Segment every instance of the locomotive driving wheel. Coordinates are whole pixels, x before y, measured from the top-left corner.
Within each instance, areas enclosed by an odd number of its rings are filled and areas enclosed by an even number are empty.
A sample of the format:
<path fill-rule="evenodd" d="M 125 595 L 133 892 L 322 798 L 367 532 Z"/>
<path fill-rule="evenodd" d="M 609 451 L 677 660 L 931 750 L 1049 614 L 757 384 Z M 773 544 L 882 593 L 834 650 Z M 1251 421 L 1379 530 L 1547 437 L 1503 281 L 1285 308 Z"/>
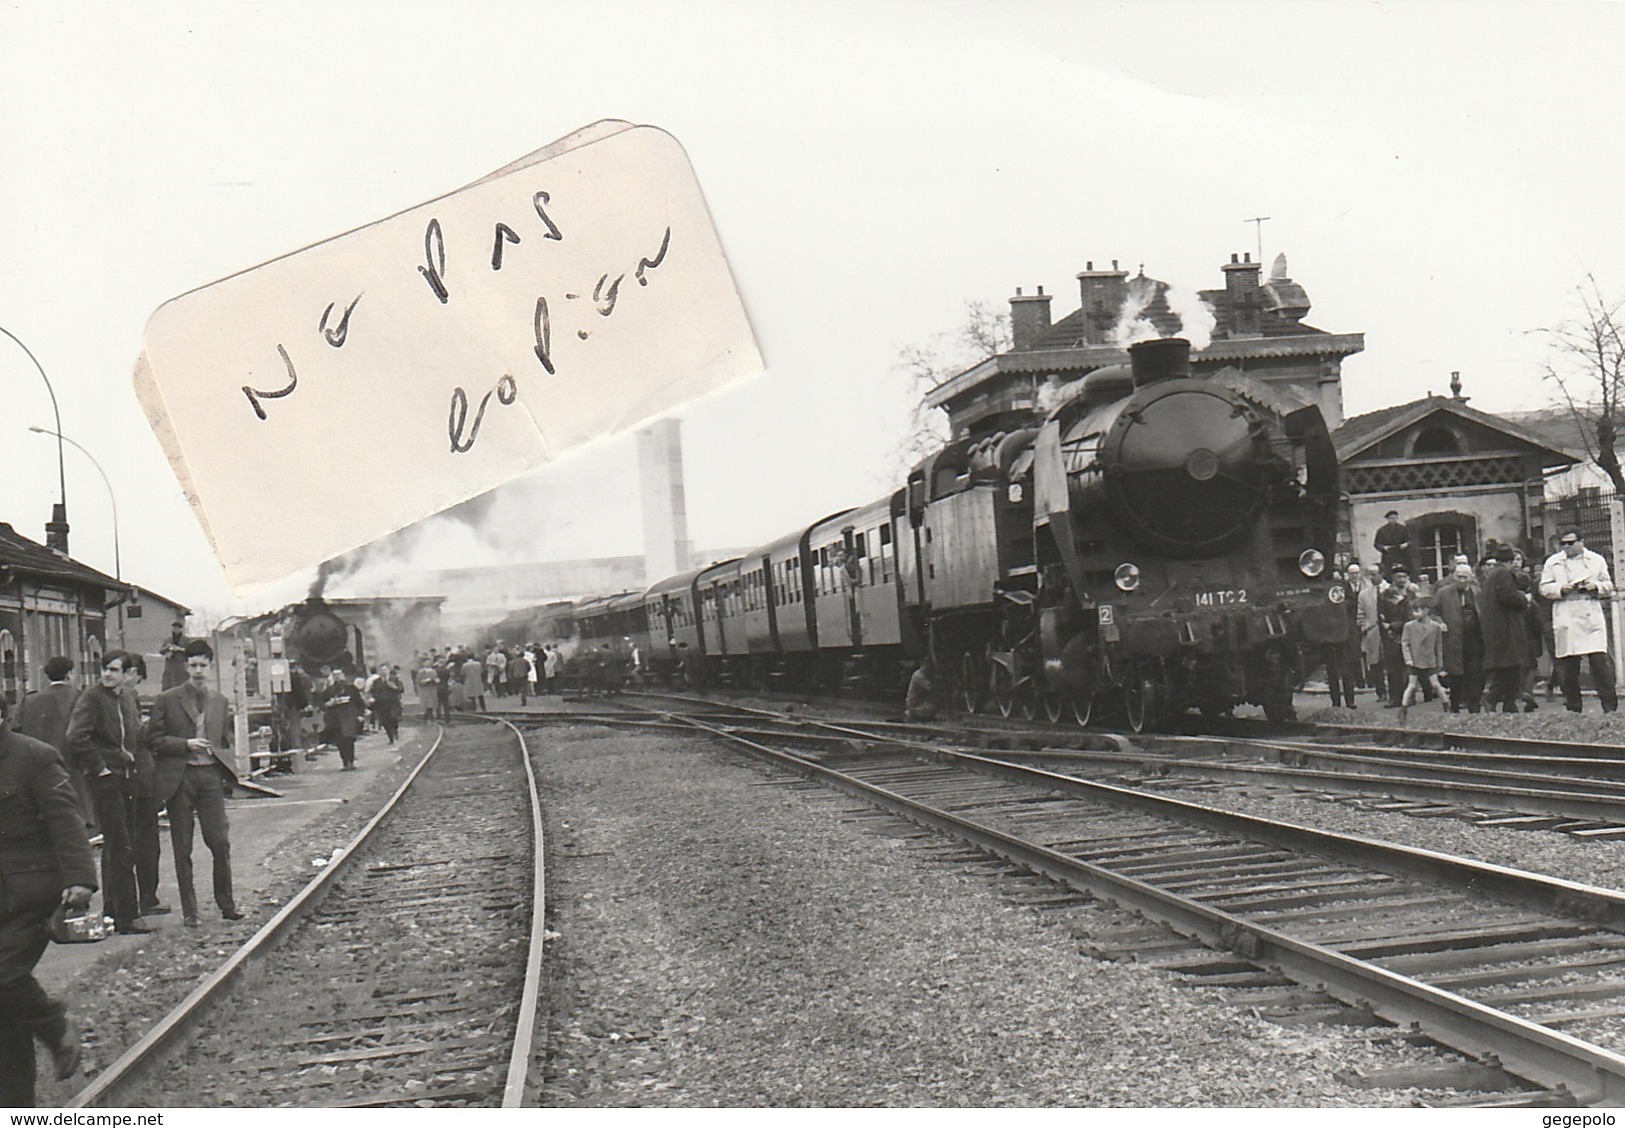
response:
<path fill-rule="evenodd" d="M 1014 714 L 1016 703 L 1016 689 L 1013 675 L 1008 667 L 994 662 L 991 668 L 991 692 L 993 702 L 1001 717 L 1008 719 Z"/>
<path fill-rule="evenodd" d="M 1141 674 L 1132 674 L 1125 678 L 1123 690 L 1125 709 L 1129 725 L 1132 731 L 1140 734 L 1155 719 L 1158 702 L 1157 684 L 1148 676 Z"/>
<path fill-rule="evenodd" d="M 961 656 L 959 667 L 959 691 L 961 702 L 966 713 L 975 714 L 980 711 L 984 703 L 983 687 L 984 675 L 976 656 L 971 651 L 966 651 Z"/>
<path fill-rule="evenodd" d="M 1032 679 L 1027 679 L 1017 686 L 1015 692 L 1017 706 L 1021 719 L 1028 721 L 1034 720 L 1039 712 L 1039 696 L 1036 684 Z"/>
<path fill-rule="evenodd" d="M 1086 727 L 1091 723 L 1094 707 L 1094 695 L 1090 692 L 1086 692 L 1072 695 L 1070 699 L 1071 709 L 1074 721 L 1081 727 Z"/>
<path fill-rule="evenodd" d="M 1060 724 L 1067 707 L 1067 698 L 1065 694 L 1054 690 L 1045 690 L 1042 695 L 1042 702 L 1046 719 L 1052 724 Z"/>

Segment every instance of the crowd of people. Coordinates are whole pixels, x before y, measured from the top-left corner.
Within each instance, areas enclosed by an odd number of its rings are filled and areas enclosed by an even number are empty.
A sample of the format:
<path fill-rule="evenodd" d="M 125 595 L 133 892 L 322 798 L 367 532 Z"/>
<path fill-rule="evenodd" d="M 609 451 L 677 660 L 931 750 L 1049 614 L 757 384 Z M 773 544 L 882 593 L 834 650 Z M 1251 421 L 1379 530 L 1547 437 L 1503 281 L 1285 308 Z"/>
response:
<path fill-rule="evenodd" d="M 1603 712 L 1617 710 L 1616 670 L 1608 651 L 1603 605 L 1614 593 L 1605 558 L 1586 548 L 1579 530 L 1563 529 L 1556 550 L 1538 568 L 1515 546 L 1491 542 L 1478 562 L 1457 554 L 1442 579 L 1410 569 L 1408 539 L 1395 511 L 1374 539 L 1381 565 L 1367 568 L 1355 559 L 1334 570 L 1332 579 L 1342 587 L 1351 630 L 1347 642 L 1328 644 L 1322 652 L 1332 706 L 1357 708 L 1357 692 L 1368 688 L 1385 707 L 1399 709 L 1401 721 L 1419 700 L 1436 700 L 1448 711 L 1534 711 L 1541 704 L 1536 692 L 1544 664 L 1547 702 L 1560 691 L 1568 711 L 1583 711 L 1579 666 L 1585 659 Z"/>
<path fill-rule="evenodd" d="M 481 655 L 465 644 L 442 651 L 437 648 L 413 655 L 412 678 L 420 711 L 425 719 L 448 718 L 453 711 L 488 711 L 490 699 L 518 696 L 521 705 L 528 704 L 530 697 L 556 693 L 563 667 L 563 658 L 554 643 L 510 645 L 499 639 Z"/>
<path fill-rule="evenodd" d="M 160 817 L 167 811 L 175 881 L 186 927 L 201 926 L 192 868 L 194 834 L 199 829 L 211 855 L 213 898 L 223 920 L 244 919 L 234 897 L 225 793 L 238 779 L 230 752 L 232 729 L 229 703 L 211 684 L 215 654 L 206 640 L 191 640 L 166 657 L 163 688 L 144 717 L 137 688 L 147 673 L 144 657 L 116 649 L 101 654 L 95 682 L 80 690 L 73 687 L 74 662 L 58 655 L 43 664 L 48 685 L 23 697 L 14 717 L 0 694 L 0 1104 L 29 1107 L 35 1102 L 35 1040 L 49 1049 L 59 1079 L 73 1074 L 80 1055 L 79 1032 L 61 1004 L 48 995 L 32 974 L 48 943 L 49 925 L 60 907 L 83 914 L 99 886 L 105 915 L 119 934 L 150 934 L 142 919 L 173 912 L 159 901 Z M 93 844 L 100 844 L 100 873 L 94 862 Z"/>

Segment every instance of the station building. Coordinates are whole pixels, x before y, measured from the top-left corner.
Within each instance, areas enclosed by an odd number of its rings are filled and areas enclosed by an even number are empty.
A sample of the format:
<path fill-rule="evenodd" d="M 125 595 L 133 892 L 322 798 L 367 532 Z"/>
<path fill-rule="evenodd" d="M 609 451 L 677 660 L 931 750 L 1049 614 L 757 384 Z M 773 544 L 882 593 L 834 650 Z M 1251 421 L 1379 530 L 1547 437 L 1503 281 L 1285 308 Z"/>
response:
<path fill-rule="evenodd" d="M 13 707 L 27 691 L 46 685 L 42 667 L 49 658 L 59 655 L 75 660 L 75 683 L 82 686 L 93 680 L 109 643 L 110 616 L 114 606 L 130 597 L 133 587 L 19 534 L 10 524 L 0 522 L 0 692 Z"/>

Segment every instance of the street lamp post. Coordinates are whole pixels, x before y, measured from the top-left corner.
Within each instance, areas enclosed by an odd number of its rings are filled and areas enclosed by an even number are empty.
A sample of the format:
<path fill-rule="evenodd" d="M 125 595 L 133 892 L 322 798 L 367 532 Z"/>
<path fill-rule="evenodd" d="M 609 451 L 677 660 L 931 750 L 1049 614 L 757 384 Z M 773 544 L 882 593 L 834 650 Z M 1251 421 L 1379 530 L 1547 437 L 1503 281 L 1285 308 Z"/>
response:
<path fill-rule="evenodd" d="M 46 385 L 52 404 L 56 430 L 48 433 L 56 435 L 57 439 L 59 470 L 59 502 L 53 506 L 52 520 L 46 526 L 48 546 L 65 554 L 69 552 L 68 543 L 69 526 L 67 519 L 65 481 L 65 463 L 59 406 L 50 381 L 43 367 L 25 343 L 1 325 L 0 332 L 17 344 L 34 364 Z"/>
<path fill-rule="evenodd" d="M 119 523 L 115 492 L 107 475 L 97 459 L 84 447 L 76 441 L 56 431 L 36 426 L 29 426 L 28 431 L 35 433 L 53 436 L 58 440 L 59 451 L 63 442 L 72 445 L 89 459 L 103 479 L 108 491 L 112 513 L 115 578 L 122 581 Z M 118 605 L 119 625 L 119 644 L 122 649 L 125 643 L 124 606 L 122 602 Z"/>

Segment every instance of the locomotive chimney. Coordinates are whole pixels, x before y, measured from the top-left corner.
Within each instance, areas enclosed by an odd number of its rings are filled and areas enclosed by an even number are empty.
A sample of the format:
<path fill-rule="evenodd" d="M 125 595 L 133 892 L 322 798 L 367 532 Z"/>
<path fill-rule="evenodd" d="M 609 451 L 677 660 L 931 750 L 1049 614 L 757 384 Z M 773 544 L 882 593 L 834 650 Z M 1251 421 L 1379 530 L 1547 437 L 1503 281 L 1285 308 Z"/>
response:
<path fill-rule="evenodd" d="M 1012 336 L 1012 348 L 1016 350 L 1031 349 L 1051 325 L 1050 303 L 1052 297 L 1045 294 L 1041 285 L 1035 296 L 1025 296 L 1018 286 L 1015 296 L 1010 299 L 1010 312 Z"/>
<path fill-rule="evenodd" d="M 1190 353 L 1190 342 L 1182 338 L 1164 338 L 1140 342 L 1129 347 L 1135 387 L 1141 387 L 1164 380 L 1191 376 Z"/>

